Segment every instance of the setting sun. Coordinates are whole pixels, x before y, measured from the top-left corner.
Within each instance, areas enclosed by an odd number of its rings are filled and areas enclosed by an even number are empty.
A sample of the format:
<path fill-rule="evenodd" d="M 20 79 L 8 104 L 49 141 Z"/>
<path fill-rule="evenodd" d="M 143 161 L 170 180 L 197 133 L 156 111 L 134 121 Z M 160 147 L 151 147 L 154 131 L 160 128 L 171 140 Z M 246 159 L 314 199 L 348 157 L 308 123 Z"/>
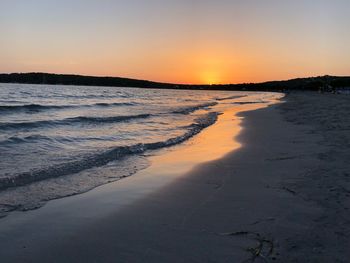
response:
<path fill-rule="evenodd" d="M 205 71 L 201 72 L 200 77 L 200 83 L 203 84 L 210 84 L 208 85 L 218 84 L 222 83 L 222 81 L 220 77 L 220 73 L 218 71 L 212 70 L 207 70 L 209 71 Z"/>
<path fill-rule="evenodd" d="M 214 85 L 212 84 L 222 84 L 229 80 L 225 79 L 226 74 L 227 75 L 228 68 L 230 64 L 226 59 L 225 61 L 225 56 L 222 48 L 220 48 L 215 45 L 209 45 L 199 51 L 197 57 L 193 60 L 195 60 L 195 65 L 197 73 L 197 76 L 193 76 L 195 83 Z"/>

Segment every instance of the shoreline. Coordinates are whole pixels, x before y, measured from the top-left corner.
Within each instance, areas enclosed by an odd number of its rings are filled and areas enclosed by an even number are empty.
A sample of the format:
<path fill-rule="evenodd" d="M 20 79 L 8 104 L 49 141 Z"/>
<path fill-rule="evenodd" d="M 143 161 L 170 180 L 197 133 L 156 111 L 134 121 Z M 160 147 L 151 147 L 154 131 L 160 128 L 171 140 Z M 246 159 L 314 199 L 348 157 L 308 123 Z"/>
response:
<path fill-rule="evenodd" d="M 0 244 L 6 243 L 10 246 L 18 243 L 18 236 L 24 239 L 26 244 L 13 250 L 3 249 L 0 253 L 1 258 L 9 260 L 18 256 L 28 258 L 21 252 L 26 252 L 22 247 L 29 248 L 32 244 L 38 249 L 51 239 L 59 237 L 63 238 L 72 231 L 79 231 L 90 225 L 92 221 L 101 220 L 105 218 L 111 213 L 117 212 L 131 205 L 164 188 L 168 187 L 181 178 L 186 176 L 193 168 L 203 163 L 219 159 L 240 147 L 240 143 L 233 139 L 241 132 L 241 117 L 236 116 L 238 112 L 248 111 L 263 107 L 268 107 L 268 103 L 246 104 L 232 107 L 219 116 L 219 120 L 214 124 L 184 143 L 168 148 L 148 153 L 145 156 L 151 164 L 148 168 L 139 171 L 130 177 L 103 185 L 81 194 L 51 200 L 37 209 L 26 211 L 13 211 L 0 220 Z M 63 234 L 51 229 L 51 225 L 62 227 L 58 221 L 62 221 L 65 229 Z M 37 241 L 38 235 L 37 229 L 45 229 L 44 240 Z M 79 221 L 84 227 L 76 225 L 75 220 Z M 6 255 L 10 250 L 12 255 Z"/>
<path fill-rule="evenodd" d="M 327 210 L 340 201 L 345 207 L 347 198 L 330 200 L 325 204 L 316 199 L 321 195 L 314 188 L 319 186 L 311 174 L 323 165 L 327 159 L 322 154 L 331 146 L 320 143 L 325 135 L 308 124 L 309 119 L 299 114 L 316 107 L 308 101 L 328 103 L 330 95 L 315 95 L 316 99 L 309 99 L 305 93 L 288 95 L 286 103 L 243 113 L 243 129 L 237 140 L 244 146 L 220 158 L 197 166 L 183 176 L 162 186 L 156 191 L 152 190 L 154 182 L 148 180 L 138 191 L 144 194 L 142 198 L 135 199 L 126 188 L 129 181 L 135 181 L 138 177 L 132 177 L 116 182 L 131 203 L 116 199 L 113 183 L 84 194 L 51 202 L 41 209 L 24 213 L 16 219 L 4 218 L 0 227 L 1 257 L 5 262 L 25 261 L 30 262 L 89 262 L 94 261 L 117 262 L 242 262 L 246 260 L 285 262 L 346 262 L 349 225 L 347 220 L 348 210 Z M 335 233 L 326 240 L 330 231 L 337 232 L 343 228 L 343 238 Z M 337 217 L 337 225 L 330 224 Z M 17 225 L 25 226 L 18 230 Z M 339 194 L 340 189 L 332 191 Z M 300 123 L 299 118 L 306 118 Z"/>
<path fill-rule="evenodd" d="M 198 123 L 185 134 L 168 140 L 163 142 L 163 146 L 157 145 L 156 149 L 152 149 L 154 145 L 151 145 L 151 149 L 147 150 L 147 145 L 138 147 L 139 149 L 143 148 L 139 154 L 131 154 L 119 159 L 114 160 L 107 165 L 84 170 L 80 173 L 64 176 L 51 177 L 48 173 L 48 179 L 44 180 L 35 181 L 30 184 L 22 186 L 8 188 L 0 192 L 0 218 L 5 217 L 6 215 L 15 211 L 28 211 L 40 208 L 49 201 L 86 193 L 100 186 L 121 180 L 136 174 L 150 174 L 150 180 L 155 180 L 152 175 L 155 174 L 155 178 L 168 177 L 176 177 L 186 173 L 191 170 L 194 166 L 207 161 L 218 158 L 231 151 L 239 147 L 238 143 L 231 139 L 238 134 L 240 129 L 238 117 L 233 117 L 239 112 L 266 106 L 270 104 L 275 103 L 281 94 L 271 94 L 267 93 L 268 99 L 264 96 L 256 94 L 252 96 L 251 101 L 256 102 L 262 96 L 261 103 L 240 103 L 234 105 L 228 106 L 224 103 L 217 108 L 211 113 L 203 111 L 203 117 L 198 117 Z M 107 157 L 114 159 L 114 156 L 110 154 Z M 242 95 L 231 97 L 239 99 Z M 47 188 L 56 190 L 54 191 L 46 191 Z M 170 167 L 172 171 L 172 175 L 168 173 Z M 65 180 L 70 184 L 63 184 Z M 142 172 L 145 168 L 148 171 Z M 81 186 L 78 185 L 83 182 Z"/>

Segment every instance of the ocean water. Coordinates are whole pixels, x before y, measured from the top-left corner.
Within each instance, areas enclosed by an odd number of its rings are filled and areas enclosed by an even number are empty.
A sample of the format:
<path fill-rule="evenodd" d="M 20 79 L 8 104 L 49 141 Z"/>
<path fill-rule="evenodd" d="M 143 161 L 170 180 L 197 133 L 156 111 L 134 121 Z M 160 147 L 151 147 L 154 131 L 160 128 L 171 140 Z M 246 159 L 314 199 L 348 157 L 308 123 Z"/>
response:
<path fill-rule="evenodd" d="M 250 103 L 257 103 L 271 99 L 273 95 L 266 93 L 230 92 L 220 91 L 191 91 L 106 87 L 61 86 L 40 85 L 0 84 L 0 212 L 31 209 L 40 206 L 45 201 L 86 191 L 99 185 L 129 176 L 150 165 L 144 155 L 148 152 L 182 143 L 217 121 L 218 116 L 225 108 Z"/>

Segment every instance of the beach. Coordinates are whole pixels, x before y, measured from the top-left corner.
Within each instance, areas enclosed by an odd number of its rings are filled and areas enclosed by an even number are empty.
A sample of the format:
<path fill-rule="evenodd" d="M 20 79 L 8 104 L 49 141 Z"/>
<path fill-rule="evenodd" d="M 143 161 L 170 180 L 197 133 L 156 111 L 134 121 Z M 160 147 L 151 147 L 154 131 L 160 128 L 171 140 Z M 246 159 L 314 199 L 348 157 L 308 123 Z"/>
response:
<path fill-rule="evenodd" d="M 180 167 L 171 167 L 171 163 L 155 171 L 156 163 L 130 177 L 102 186 L 83 194 L 51 201 L 40 209 L 24 212 L 14 212 L 0 220 L 0 262 L 347 262 L 349 255 L 350 213 L 349 208 L 350 184 L 349 145 L 350 139 L 348 115 L 350 111 L 348 95 L 322 94 L 314 92 L 291 92 L 280 103 L 259 109 L 250 108 L 235 118 L 241 128 L 231 133 L 235 139 L 231 145 L 224 141 L 221 150 L 227 144 L 232 150 L 221 151 L 218 158 L 213 157 L 187 170 Z M 153 176 L 157 173 L 167 172 L 168 176 Z M 196 163 L 198 158 L 190 161 Z"/>

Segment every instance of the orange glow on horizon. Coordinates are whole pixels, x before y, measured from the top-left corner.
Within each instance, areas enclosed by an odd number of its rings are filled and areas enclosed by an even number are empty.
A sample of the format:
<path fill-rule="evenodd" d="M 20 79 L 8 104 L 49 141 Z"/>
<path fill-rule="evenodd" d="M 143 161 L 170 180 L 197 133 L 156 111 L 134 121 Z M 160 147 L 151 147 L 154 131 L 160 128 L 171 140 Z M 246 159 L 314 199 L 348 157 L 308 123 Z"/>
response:
<path fill-rule="evenodd" d="M 2 36 L 0 54 L 0 73 L 25 72 L 45 72 L 49 73 L 120 77 L 181 84 L 222 84 L 258 82 L 324 75 L 349 75 L 350 61 L 348 25 L 350 21 L 347 11 L 350 7 L 350 1 L 333 1 L 321 0 L 316 3 L 312 1 L 170 1 L 72 1 L 63 0 L 59 1 L 4 1 L 0 10 L 0 30 Z"/>
<path fill-rule="evenodd" d="M 206 84 L 212 85 L 215 84 L 220 84 L 221 82 L 220 78 L 217 72 L 211 71 L 207 71 L 209 72 L 202 72 L 201 75 L 201 83 Z"/>
<path fill-rule="evenodd" d="M 225 69 L 225 65 L 226 63 L 221 59 L 221 55 L 212 55 L 208 52 L 204 53 L 206 55 L 201 55 L 197 60 L 197 67 L 194 71 L 198 72 L 197 76 L 193 76 L 196 82 L 196 83 L 203 84 L 210 84 L 208 85 L 216 84 L 220 84 L 224 82 L 223 78 L 223 74 Z"/>
<path fill-rule="evenodd" d="M 275 80 L 282 80 L 300 77 L 306 77 L 322 75 L 347 75 L 347 70 L 338 70 L 333 72 L 329 70 L 324 58 L 317 53 L 310 53 L 307 61 L 303 62 L 301 58 L 292 54 L 285 54 L 284 50 L 280 51 L 260 43 L 249 46 L 241 46 L 237 51 L 222 43 L 212 43 L 208 42 L 198 47 L 178 46 L 174 49 L 161 51 L 157 53 L 147 53 L 147 48 L 138 50 L 133 53 L 111 53 L 108 49 L 100 52 L 98 56 L 90 56 L 89 51 L 82 48 L 79 54 L 67 50 L 63 56 L 58 56 L 54 53 L 49 53 L 48 58 L 36 59 L 37 54 L 25 53 L 23 57 L 28 56 L 27 60 L 18 60 L 0 67 L 0 72 L 6 73 L 21 72 L 42 72 L 62 74 L 73 74 L 99 76 L 121 77 L 154 81 L 159 82 L 181 84 L 230 84 L 260 82 Z M 284 54 L 285 60 L 280 61 L 280 54 Z"/>

